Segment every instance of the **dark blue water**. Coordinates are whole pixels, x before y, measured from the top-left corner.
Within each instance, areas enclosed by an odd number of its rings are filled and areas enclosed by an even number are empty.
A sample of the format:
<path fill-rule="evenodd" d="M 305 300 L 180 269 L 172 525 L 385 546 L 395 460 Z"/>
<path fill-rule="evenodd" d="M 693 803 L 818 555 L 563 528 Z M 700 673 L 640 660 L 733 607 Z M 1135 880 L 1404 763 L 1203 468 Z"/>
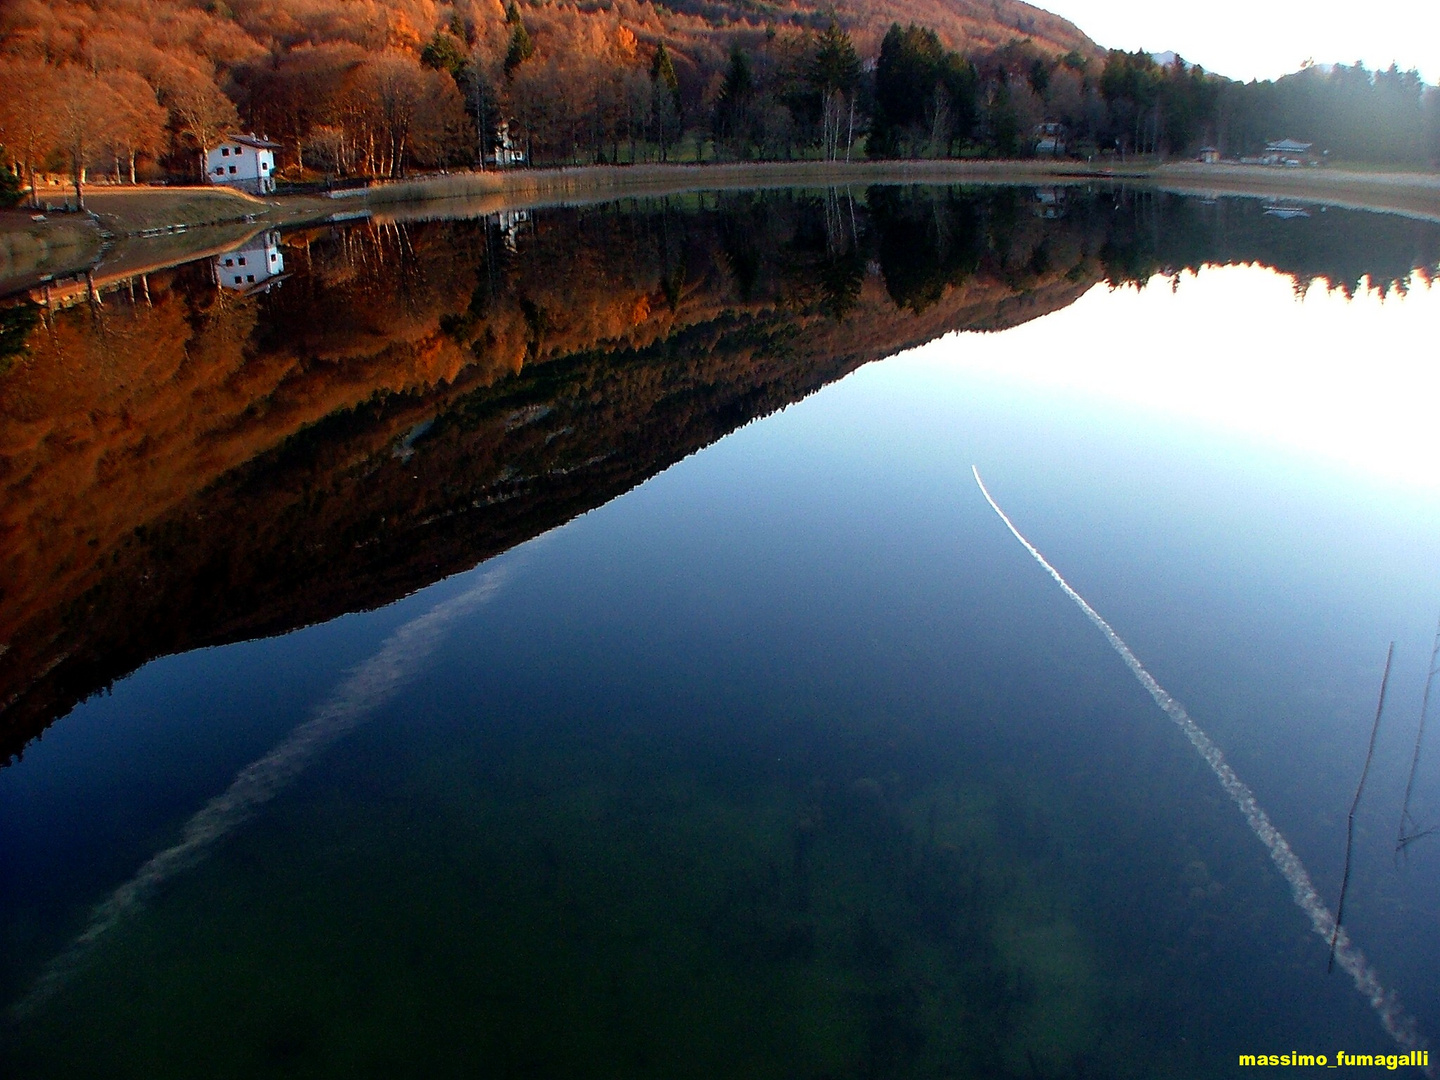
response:
<path fill-rule="evenodd" d="M 973 485 L 974 463 L 1005 510 L 1218 744 L 1306 865 L 1330 907 L 1338 894 L 1347 809 L 1363 762 L 1387 642 L 1397 643 L 1389 701 L 1360 815 L 1345 925 L 1424 1032 L 1440 1032 L 1440 842 L 1417 841 L 1400 861 L 1392 850 L 1440 598 L 1440 488 L 1366 459 L 1336 462 L 1215 414 L 1182 416 L 1149 404 L 1057 392 L 1024 377 L 1026 350 L 1069 340 L 1081 372 L 1111 349 L 1092 345 L 1124 296 L 1099 286 L 1075 307 L 999 335 L 958 334 L 874 363 L 736 431 L 566 524 L 392 604 L 274 637 L 156 659 L 68 715 L 0 776 L 6 987 L 18 1001 L 108 894 L 179 837 L 188 818 L 306 719 L 403 628 L 485 581 L 493 587 L 412 649 L 348 726 L 259 807 L 117 921 L 6 1036 L 8 1075 L 843 1076 L 1222 1076 L 1236 1071 L 1237 1053 L 1397 1052 L 1346 975 L 1326 973 L 1326 949 L 1216 779 L 1098 633 L 1003 527 Z M 1343 309 L 1382 353 L 1413 350 L 1397 312 L 1435 301 L 1422 289 L 1404 301 L 1362 296 Z M 1201 289 L 1147 289 L 1156 319 L 1226 321 Z M 1419 770 L 1413 813 L 1426 824 L 1440 818 L 1440 742 Z M 1203 375 L 1207 345 L 1150 350 L 1154 364 Z M 1431 386 L 1433 357 L 1389 373 L 1399 397 Z M 976 360 L 1012 349 L 1014 377 Z M 1262 293 L 1273 270 L 1229 269 Z M 1320 337 L 1285 343 L 1292 355 L 1327 347 Z"/>

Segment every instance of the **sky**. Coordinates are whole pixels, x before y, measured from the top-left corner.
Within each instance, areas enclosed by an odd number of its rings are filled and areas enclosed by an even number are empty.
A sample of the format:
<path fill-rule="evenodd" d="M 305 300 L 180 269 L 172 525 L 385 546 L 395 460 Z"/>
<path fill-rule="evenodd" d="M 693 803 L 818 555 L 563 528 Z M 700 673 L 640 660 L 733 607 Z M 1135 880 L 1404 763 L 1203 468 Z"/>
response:
<path fill-rule="evenodd" d="M 1172 50 L 1218 74 L 1241 80 L 1275 78 L 1298 69 L 1307 58 L 1323 63 L 1363 61 L 1368 68 L 1387 67 L 1394 61 L 1403 69 L 1418 68 L 1428 83 L 1440 83 L 1440 0 L 1390 0 L 1375 7 L 1336 0 L 1207 0 L 1203 3 L 1162 3 L 1155 0 L 1029 0 L 1072 21 L 1102 47 L 1157 52 Z"/>

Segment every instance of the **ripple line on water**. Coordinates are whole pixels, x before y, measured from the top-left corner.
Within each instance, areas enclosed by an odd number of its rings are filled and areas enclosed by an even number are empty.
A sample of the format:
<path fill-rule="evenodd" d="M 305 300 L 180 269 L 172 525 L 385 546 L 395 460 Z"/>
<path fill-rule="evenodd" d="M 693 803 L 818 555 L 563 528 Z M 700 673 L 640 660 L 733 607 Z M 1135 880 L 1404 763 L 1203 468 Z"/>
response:
<path fill-rule="evenodd" d="M 95 908 L 85 929 L 46 967 L 28 993 L 11 1008 L 12 1018 L 19 1022 L 32 1014 L 61 990 L 104 936 L 125 918 L 140 911 L 161 886 L 180 873 L 198 864 L 213 848 L 298 777 L 312 760 L 355 728 L 401 688 L 439 644 L 451 624 L 488 601 L 502 585 L 506 571 L 498 567 L 483 574 L 475 585 L 397 628 L 376 653 L 347 674 L 315 712 L 269 752 L 241 770 L 224 792 L 214 797 L 185 824 L 179 842 L 155 854 L 135 874 Z"/>
<path fill-rule="evenodd" d="M 1182 705 L 1163 689 L 1109 624 L 1067 581 L 1011 521 L 986 488 L 976 466 L 971 466 L 977 484 L 986 501 L 1020 543 L 1102 633 L 1155 702 L 1178 727 L 1207 764 L 1259 840 L 1290 887 L 1294 901 L 1309 918 L 1314 932 L 1328 943 L 1334 938 L 1334 957 L 1378 1015 L 1384 1030 L 1406 1052 L 1427 1047 L 1414 1019 L 1405 1012 L 1396 993 L 1383 986 L 1376 971 L 1320 898 L 1304 865 L 1215 744 L 1193 720 Z"/>

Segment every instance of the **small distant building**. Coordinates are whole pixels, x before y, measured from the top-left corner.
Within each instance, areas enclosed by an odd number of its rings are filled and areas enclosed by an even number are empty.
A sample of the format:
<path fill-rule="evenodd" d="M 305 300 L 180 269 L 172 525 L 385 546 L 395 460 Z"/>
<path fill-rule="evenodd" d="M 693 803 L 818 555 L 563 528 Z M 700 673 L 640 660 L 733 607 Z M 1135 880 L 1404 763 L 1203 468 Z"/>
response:
<path fill-rule="evenodd" d="M 224 254 L 214 259 L 213 270 L 217 286 L 244 294 L 266 291 L 284 276 L 284 256 L 280 246 L 280 234 L 273 230 L 261 234 L 248 241 L 245 247 Z"/>
<path fill-rule="evenodd" d="M 499 168 L 525 164 L 525 153 L 512 138 L 508 120 L 500 122 L 497 129 L 496 144 L 492 152 L 486 154 L 485 159 L 487 164 L 492 164 Z"/>
<path fill-rule="evenodd" d="M 1035 151 L 1037 155 L 1057 157 L 1063 156 L 1068 152 L 1064 124 L 1057 122 L 1045 122 L 1035 126 L 1032 134 L 1035 141 Z"/>
<path fill-rule="evenodd" d="M 252 135 L 229 135 L 223 143 L 209 151 L 207 155 L 207 177 L 213 184 L 223 184 L 240 188 L 254 194 L 266 194 L 274 191 L 275 151 L 281 149 L 280 145 Z"/>
<path fill-rule="evenodd" d="M 1221 155 L 1218 148 L 1211 146 L 1205 146 L 1200 149 L 1198 156 L 1199 161 L 1206 164 L 1218 164 L 1221 160 Z"/>
<path fill-rule="evenodd" d="M 1314 144 L 1292 140 L 1287 138 L 1267 143 L 1265 152 L 1260 159 L 1260 163 L 1274 166 L 1297 167 L 1313 161 L 1311 150 Z"/>

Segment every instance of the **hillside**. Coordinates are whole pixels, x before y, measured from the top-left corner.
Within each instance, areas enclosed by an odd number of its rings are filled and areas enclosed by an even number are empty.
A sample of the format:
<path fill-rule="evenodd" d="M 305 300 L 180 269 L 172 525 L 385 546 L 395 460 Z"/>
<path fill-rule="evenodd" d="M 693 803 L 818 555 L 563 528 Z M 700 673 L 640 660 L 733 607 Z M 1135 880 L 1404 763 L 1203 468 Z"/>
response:
<path fill-rule="evenodd" d="M 1070 23 L 1018 0 L 787 0 L 775 4 L 752 0 L 517 0 L 503 8 L 500 0 L 10 0 L 0 7 L 0 146 L 28 172 L 111 174 L 115 179 L 201 179 L 205 153 L 238 128 L 265 134 L 284 144 L 277 163 L 283 175 L 403 175 L 407 167 L 474 166 L 479 139 L 491 153 L 506 122 L 533 155 L 551 160 L 620 160 L 622 143 L 655 147 L 662 158 L 708 132 L 717 102 L 743 99 L 766 130 L 755 137 L 790 150 L 811 144 L 823 122 L 825 88 L 814 85 L 818 42 L 835 19 L 848 35 L 837 87 L 854 104 L 862 67 L 874 61 L 890 24 L 914 22 L 935 32 L 941 46 L 978 59 L 1010 46 L 1009 65 L 1018 74 L 1067 54 L 1075 63 L 1101 57 L 1095 45 Z M 744 86 L 726 90 L 735 47 L 746 52 Z"/>
<path fill-rule="evenodd" d="M 500 0 L 236 0 L 224 4 L 206 0 L 10 0 L 0 12 L 0 39 L 7 55 L 41 57 L 52 63 L 94 61 L 103 66 L 127 64 L 147 75 L 172 60 L 215 71 L 221 79 L 242 65 L 299 48 L 345 44 L 372 51 L 395 47 L 418 53 L 438 29 L 458 24 L 483 40 L 487 28 L 504 27 L 505 13 Z M 733 37 L 787 27 L 821 29 L 834 17 L 854 36 L 862 55 L 872 55 L 890 23 L 913 23 L 934 29 L 946 46 L 965 53 L 1028 38 L 1046 53 L 1101 54 L 1094 42 L 1067 20 L 1020 0 L 808 0 L 672 0 L 669 4 L 644 0 L 544 0 L 519 6 L 532 34 L 546 35 L 553 29 L 626 27 L 650 50 L 661 40 L 702 70 L 705 58 L 724 56 Z"/>

